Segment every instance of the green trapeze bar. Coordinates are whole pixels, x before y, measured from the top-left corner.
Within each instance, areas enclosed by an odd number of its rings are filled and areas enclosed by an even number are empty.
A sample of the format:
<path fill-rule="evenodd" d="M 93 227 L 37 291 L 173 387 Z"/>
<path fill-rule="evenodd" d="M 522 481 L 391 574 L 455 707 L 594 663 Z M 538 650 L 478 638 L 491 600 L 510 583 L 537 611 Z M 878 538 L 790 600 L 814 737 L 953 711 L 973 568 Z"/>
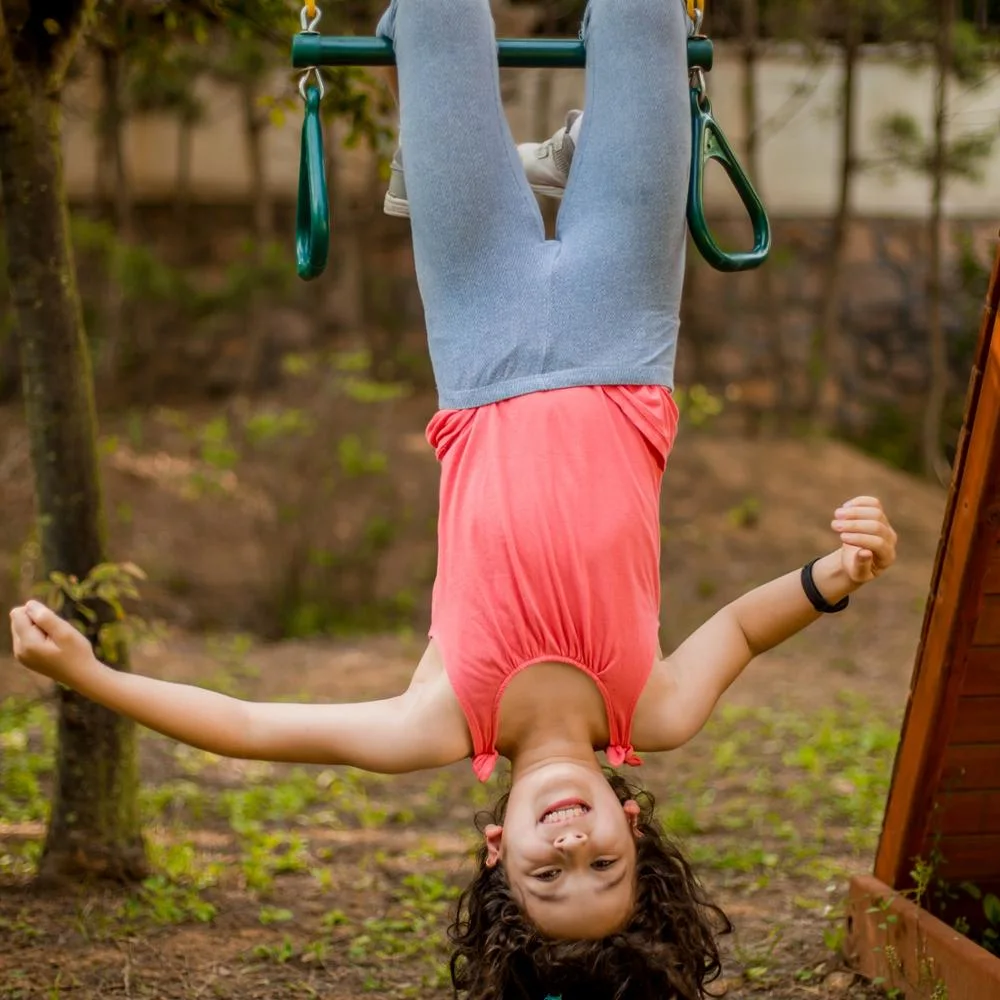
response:
<path fill-rule="evenodd" d="M 688 194 L 687 217 L 693 242 L 711 266 L 721 271 L 745 271 L 761 266 L 770 250 L 770 226 L 764 206 L 711 113 L 711 106 L 695 73 L 690 90 L 693 136 L 691 175 Z M 300 84 L 306 104 L 302 138 L 297 221 L 297 258 L 299 275 L 307 280 L 318 276 L 326 265 L 329 243 L 329 211 L 319 107 L 322 92 L 314 85 L 307 87 L 308 73 Z M 711 159 L 719 162 L 733 183 L 751 222 L 754 240 L 750 251 L 736 252 L 722 250 L 712 234 L 705 214 L 703 185 L 706 166 Z M 391 41 L 382 38 L 351 36 L 330 37 L 306 30 L 293 37 L 292 62 L 295 68 L 344 65 L 393 65 L 396 59 Z M 571 68 L 585 66 L 585 45 L 577 40 L 507 38 L 498 40 L 498 64 L 508 67 Z M 707 37 L 699 36 L 687 40 L 688 68 L 710 71 L 713 61 L 713 44 Z"/>
<path fill-rule="evenodd" d="M 378 37 L 348 36 L 324 36 L 317 33 L 303 32 L 293 36 L 292 51 L 292 64 L 295 69 L 315 66 L 356 65 L 391 65 L 395 63 L 395 55 L 391 41 Z M 505 67 L 578 68 L 585 66 L 585 46 L 581 41 L 567 39 L 503 38 L 498 40 L 498 65 Z M 698 67 L 707 72 L 713 66 L 713 43 L 708 37 L 696 36 L 687 40 L 687 57 L 689 69 Z"/>

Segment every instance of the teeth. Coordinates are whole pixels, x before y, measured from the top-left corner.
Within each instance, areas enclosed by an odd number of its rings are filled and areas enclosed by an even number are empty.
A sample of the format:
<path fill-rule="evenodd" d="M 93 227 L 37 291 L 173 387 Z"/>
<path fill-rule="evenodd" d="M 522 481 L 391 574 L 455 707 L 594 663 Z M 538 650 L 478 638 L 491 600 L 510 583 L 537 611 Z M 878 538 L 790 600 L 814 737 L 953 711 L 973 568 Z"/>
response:
<path fill-rule="evenodd" d="M 546 814 L 541 821 L 544 823 L 550 823 L 559 822 L 571 818 L 585 815 L 588 810 L 582 806 L 575 806 L 569 808 L 557 810 Z"/>

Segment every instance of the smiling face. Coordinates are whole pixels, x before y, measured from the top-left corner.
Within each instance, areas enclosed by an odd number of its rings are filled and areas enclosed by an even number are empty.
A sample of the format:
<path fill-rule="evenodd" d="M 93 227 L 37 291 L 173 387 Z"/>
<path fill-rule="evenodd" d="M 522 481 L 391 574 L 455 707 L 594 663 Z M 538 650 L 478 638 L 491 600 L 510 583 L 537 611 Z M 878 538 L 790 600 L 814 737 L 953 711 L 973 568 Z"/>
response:
<path fill-rule="evenodd" d="M 520 776 L 511 788 L 503 827 L 487 827 L 486 834 L 489 851 L 488 864 L 503 863 L 509 886 L 532 922 L 549 938 L 596 939 L 619 931 L 627 923 L 634 907 L 636 872 L 636 825 L 639 809 L 633 800 L 622 804 L 600 770 L 576 763 L 560 762 L 542 766 Z"/>

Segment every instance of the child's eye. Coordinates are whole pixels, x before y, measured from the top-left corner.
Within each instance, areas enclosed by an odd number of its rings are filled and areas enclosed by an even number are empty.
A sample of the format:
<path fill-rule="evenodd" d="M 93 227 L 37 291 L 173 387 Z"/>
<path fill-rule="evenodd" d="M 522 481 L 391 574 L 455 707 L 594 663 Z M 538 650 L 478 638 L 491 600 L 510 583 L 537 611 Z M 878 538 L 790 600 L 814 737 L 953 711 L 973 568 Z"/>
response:
<path fill-rule="evenodd" d="M 534 873 L 532 877 L 540 881 L 546 882 L 551 881 L 559 875 L 559 869 L 550 869 L 535 873 Z"/>
<path fill-rule="evenodd" d="M 599 870 L 606 870 L 612 867 L 616 863 L 617 859 L 599 859 L 592 863 L 592 868 Z"/>

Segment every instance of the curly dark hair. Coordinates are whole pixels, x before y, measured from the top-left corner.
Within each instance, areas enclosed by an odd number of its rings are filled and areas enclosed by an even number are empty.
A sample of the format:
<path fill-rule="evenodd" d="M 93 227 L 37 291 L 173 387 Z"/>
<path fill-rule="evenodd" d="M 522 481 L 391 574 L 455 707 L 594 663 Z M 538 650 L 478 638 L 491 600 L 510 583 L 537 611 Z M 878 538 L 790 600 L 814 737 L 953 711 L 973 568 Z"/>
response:
<path fill-rule="evenodd" d="M 540 1000 L 552 994 L 566 1000 L 703 1000 L 706 985 L 720 976 L 721 964 L 716 937 L 733 929 L 724 912 L 710 900 L 690 866 L 655 817 L 655 798 L 607 768 L 605 775 L 621 804 L 633 798 L 639 805 L 636 904 L 629 923 L 619 932 L 598 940 L 547 940 L 527 918 L 511 890 L 501 865 L 487 868 L 485 843 L 477 853 L 477 874 L 461 895 L 449 936 L 454 948 L 450 962 L 451 978 L 456 996 L 465 993 L 470 1000 Z M 502 824 L 510 792 L 506 792 L 491 811 L 477 815 L 477 827 L 482 831 L 488 823 Z"/>

